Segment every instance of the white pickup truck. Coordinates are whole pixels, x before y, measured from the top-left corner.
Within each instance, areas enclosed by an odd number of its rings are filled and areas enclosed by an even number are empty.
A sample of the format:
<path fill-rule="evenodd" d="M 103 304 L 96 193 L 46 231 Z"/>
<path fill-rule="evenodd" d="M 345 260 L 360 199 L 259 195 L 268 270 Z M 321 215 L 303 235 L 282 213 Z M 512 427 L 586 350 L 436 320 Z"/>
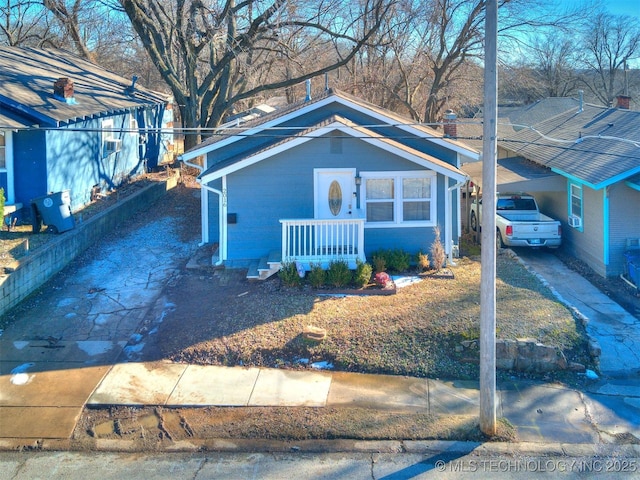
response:
<path fill-rule="evenodd" d="M 502 248 L 506 246 L 525 247 L 545 247 L 556 248 L 561 245 L 561 223 L 539 212 L 538 206 L 534 197 L 528 194 L 510 193 L 496 195 L 496 225 L 497 245 Z M 472 230 L 477 231 L 481 225 L 482 213 L 482 199 L 475 199 L 471 206 L 470 223 Z"/>

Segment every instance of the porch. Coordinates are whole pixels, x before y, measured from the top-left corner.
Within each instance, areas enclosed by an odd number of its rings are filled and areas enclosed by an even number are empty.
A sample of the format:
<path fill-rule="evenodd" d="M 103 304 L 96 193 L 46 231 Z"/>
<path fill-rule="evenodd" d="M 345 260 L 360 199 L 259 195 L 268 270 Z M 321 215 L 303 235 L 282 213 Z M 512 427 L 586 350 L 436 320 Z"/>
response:
<path fill-rule="evenodd" d="M 348 264 L 350 269 L 355 269 L 358 260 L 365 262 L 364 243 L 364 218 L 351 218 L 347 219 L 284 219 L 280 220 L 282 231 L 280 252 L 271 252 L 268 258 L 261 259 L 249 268 L 247 278 L 260 279 L 265 279 L 277 272 L 283 264 L 294 262 L 301 264 L 306 271 L 310 270 L 312 265 L 320 265 L 326 269 L 332 261 L 344 261 Z"/>

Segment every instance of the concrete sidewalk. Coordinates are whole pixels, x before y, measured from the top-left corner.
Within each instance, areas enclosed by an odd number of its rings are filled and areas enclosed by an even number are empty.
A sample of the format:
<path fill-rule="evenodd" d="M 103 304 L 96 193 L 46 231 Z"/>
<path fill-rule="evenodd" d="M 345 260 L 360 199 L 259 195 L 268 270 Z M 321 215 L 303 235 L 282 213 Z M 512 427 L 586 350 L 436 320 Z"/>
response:
<path fill-rule="evenodd" d="M 437 416 L 477 416 L 479 408 L 479 391 L 476 382 L 447 382 L 430 379 L 323 371 L 315 372 L 272 369 L 189 365 L 166 362 L 121 363 L 111 366 L 59 369 L 37 372 L 37 364 L 27 371 L 0 376 L 1 403 L 0 412 L 0 445 L 15 445 L 12 439 L 69 438 L 84 406 L 114 405 L 123 406 L 155 405 L 173 407 L 228 406 L 319 407 L 354 407 L 390 410 L 397 412 L 422 412 Z M 498 416 L 506 418 L 517 427 L 520 440 L 530 442 L 599 443 L 598 433 L 584 415 L 584 406 L 579 392 L 556 385 L 514 381 L 500 386 L 498 394 Z"/>

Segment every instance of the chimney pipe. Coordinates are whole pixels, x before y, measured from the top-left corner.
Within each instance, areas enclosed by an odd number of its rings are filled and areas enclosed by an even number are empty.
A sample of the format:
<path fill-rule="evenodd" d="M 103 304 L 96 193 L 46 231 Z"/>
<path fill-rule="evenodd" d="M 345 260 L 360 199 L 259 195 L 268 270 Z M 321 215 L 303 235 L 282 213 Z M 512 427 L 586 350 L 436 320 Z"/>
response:
<path fill-rule="evenodd" d="M 584 101 L 584 91 L 582 90 L 578 90 L 579 98 L 579 108 L 578 113 L 579 113 L 583 112 L 584 108 L 583 109 Z"/>
<path fill-rule="evenodd" d="M 457 117 L 454 111 L 449 109 L 445 112 L 443 125 L 444 135 L 446 137 L 453 138 L 457 138 L 457 128 L 456 119 Z"/>
<path fill-rule="evenodd" d="M 311 99 L 311 80 L 309 79 L 307 79 L 305 83 L 306 83 L 306 96 L 305 101 L 310 101 Z"/>

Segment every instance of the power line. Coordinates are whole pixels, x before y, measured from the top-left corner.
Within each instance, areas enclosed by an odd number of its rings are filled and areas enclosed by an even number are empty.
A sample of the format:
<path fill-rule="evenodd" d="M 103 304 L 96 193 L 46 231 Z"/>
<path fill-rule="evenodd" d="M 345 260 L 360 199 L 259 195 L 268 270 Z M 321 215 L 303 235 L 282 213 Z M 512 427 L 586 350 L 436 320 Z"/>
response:
<path fill-rule="evenodd" d="M 0 129 L 16 131 L 49 131 L 99 133 L 176 135 L 197 134 L 205 135 L 210 138 L 218 136 L 223 137 L 282 138 L 319 138 L 311 133 L 290 133 L 295 131 L 308 132 L 326 129 L 328 125 L 323 126 L 291 126 L 281 127 L 277 126 L 267 127 L 254 126 L 218 127 L 168 127 L 120 128 L 54 127 L 40 127 L 36 126 L 22 127 L 0 126 Z M 403 122 L 380 124 L 359 125 L 352 127 L 345 124 L 345 128 L 362 129 L 371 129 L 379 138 L 395 140 L 418 138 L 414 135 L 387 135 L 379 133 L 380 129 L 411 127 L 437 127 L 447 125 L 483 125 L 483 122 L 435 122 L 431 123 Z M 577 134 L 575 139 L 563 139 L 550 136 L 530 125 L 511 123 L 498 123 L 499 126 L 526 129 L 532 131 L 547 141 L 566 145 L 579 144 L 588 139 L 594 139 L 616 141 L 630 144 L 640 149 L 640 141 L 609 135 L 585 135 Z M 454 137 L 433 137 L 456 140 L 468 140 L 483 141 L 482 135 L 458 135 Z M 369 135 L 351 135 L 346 134 L 333 136 L 333 138 L 362 139 L 376 138 Z M 498 140 L 527 142 L 527 141 L 498 135 Z M 589 151 L 594 153 L 598 151 Z"/>

